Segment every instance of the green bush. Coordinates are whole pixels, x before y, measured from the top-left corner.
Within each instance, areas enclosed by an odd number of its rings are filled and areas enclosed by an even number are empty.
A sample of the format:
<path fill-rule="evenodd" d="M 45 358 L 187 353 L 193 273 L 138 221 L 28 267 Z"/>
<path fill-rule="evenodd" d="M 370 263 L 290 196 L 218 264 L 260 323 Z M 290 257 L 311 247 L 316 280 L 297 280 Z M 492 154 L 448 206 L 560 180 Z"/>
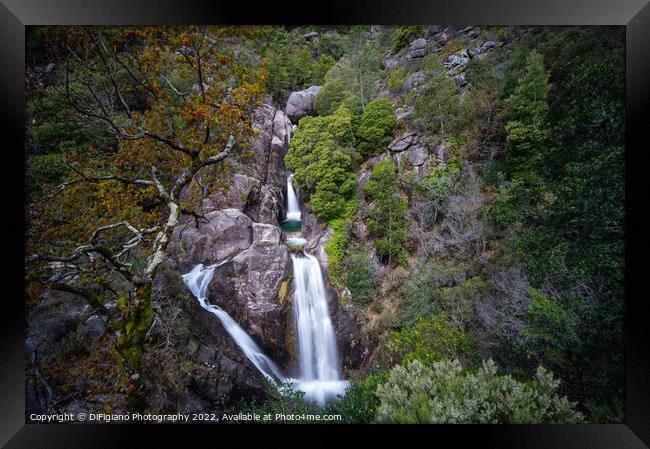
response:
<path fill-rule="evenodd" d="M 584 419 L 581 413 L 575 410 L 576 404 L 556 394 L 560 381 L 555 379 L 552 374 L 540 366 L 537 370 L 535 378 L 525 382 L 518 381 L 508 375 L 497 376 L 497 366 L 489 359 L 476 373 L 464 372 L 458 361 L 440 361 L 428 366 L 415 359 L 406 366 L 394 366 L 387 382 L 378 386 L 376 393 L 381 403 L 377 410 L 377 421 L 388 423 L 524 423 L 583 423 Z"/>
<path fill-rule="evenodd" d="M 397 26 L 393 32 L 392 39 L 392 49 L 393 53 L 397 53 L 403 48 L 407 47 L 413 40 L 423 37 L 425 31 L 423 26 Z"/>
<path fill-rule="evenodd" d="M 315 110 L 319 115 L 323 116 L 332 114 L 344 101 L 350 95 L 345 85 L 341 79 L 333 79 L 333 80 L 326 82 L 316 97 L 315 102 Z"/>
<path fill-rule="evenodd" d="M 414 326 L 404 326 L 401 331 L 392 332 L 388 338 L 388 349 L 394 359 L 404 364 L 414 360 L 418 360 L 426 364 L 430 364 L 445 359 L 459 359 L 470 361 L 476 357 L 477 346 L 474 337 L 461 331 L 458 327 L 451 324 L 443 314 L 438 314 L 428 318 L 419 317 Z"/>
<path fill-rule="evenodd" d="M 429 317 L 444 310 L 444 305 L 441 289 L 445 287 L 452 287 L 463 283 L 466 278 L 465 267 L 461 264 L 456 264 L 435 259 L 430 259 L 425 263 L 416 267 L 403 286 L 401 291 L 403 298 L 399 310 L 400 319 L 403 326 L 414 326 L 420 317 Z"/>
<path fill-rule="evenodd" d="M 388 87 L 390 91 L 394 92 L 399 90 L 403 86 L 406 76 L 405 71 L 403 67 L 392 69 L 389 73 L 389 78 Z"/>
<path fill-rule="evenodd" d="M 335 59 L 331 56 L 327 54 L 322 54 L 319 58 L 315 63 L 313 67 L 312 83 L 316 85 L 323 85 L 325 82 L 325 78 L 327 73 L 335 63 Z"/>
<path fill-rule="evenodd" d="M 41 182 L 54 182 L 59 181 L 68 173 L 68 169 L 65 165 L 62 155 L 59 153 L 47 153 L 47 154 L 31 156 L 28 160 L 28 166 L 32 174 Z"/>
<path fill-rule="evenodd" d="M 443 133 L 456 130 L 460 127 L 465 111 L 461 110 L 459 97 L 455 83 L 445 75 L 445 69 L 435 56 L 431 56 L 424 59 L 423 64 L 423 70 L 427 76 L 427 87 L 417 98 L 415 102 L 414 123 L 419 130 L 432 134 Z"/>
<path fill-rule="evenodd" d="M 356 131 L 356 135 L 358 140 L 357 149 L 364 159 L 372 157 L 385 151 L 392 138 L 396 123 L 396 117 L 391 102 L 386 99 L 379 99 L 373 101 L 367 105 L 362 115 Z"/>
<path fill-rule="evenodd" d="M 378 373 L 371 374 L 366 377 L 356 381 L 352 381 L 344 396 L 340 400 L 329 402 L 325 408 L 326 413 L 339 414 L 342 416 L 342 423 L 351 424 L 363 424 L 372 423 L 375 419 L 377 407 L 381 404 L 376 394 L 377 386 L 387 381 L 389 373 L 388 371 L 382 371 Z"/>
<path fill-rule="evenodd" d="M 352 198 L 346 202 L 343 208 L 342 217 L 331 220 L 329 224 L 333 229 L 332 239 L 325 244 L 324 248 L 328 257 L 328 272 L 331 278 L 335 283 L 342 284 L 343 262 L 347 249 L 349 241 L 348 235 L 351 222 L 357 206 L 356 199 Z"/>
<path fill-rule="evenodd" d="M 372 300 L 377 287 L 378 275 L 369 251 L 364 248 L 350 257 L 350 260 L 348 264 L 346 284 L 352 295 L 352 300 L 359 305 L 364 305 Z"/>
<path fill-rule="evenodd" d="M 286 166 L 293 172 L 296 183 L 309 197 L 309 203 L 318 218 L 328 221 L 334 220 L 345 212 L 347 201 L 354 196 L 356 188 L 356 180 L 353 169 L 357 159 L 349 148 L 354 138 L 352 124 L 352 114 L 343 104 L 333 115 L 322 117 L 304 117 L 292 140 L 291 145 L 285 157 Z"/>

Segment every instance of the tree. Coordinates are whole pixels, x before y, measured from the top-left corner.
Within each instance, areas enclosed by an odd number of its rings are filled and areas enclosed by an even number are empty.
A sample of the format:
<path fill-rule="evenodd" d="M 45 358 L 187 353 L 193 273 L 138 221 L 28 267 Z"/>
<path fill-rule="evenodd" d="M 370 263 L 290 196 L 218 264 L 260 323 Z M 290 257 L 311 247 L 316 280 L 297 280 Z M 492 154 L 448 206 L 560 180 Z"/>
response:
<path fill-rule="evenodd" d="M 391 141 L 396 124 L 396 119 L 391 102 L 386 99 L 378 99 L 369 103 L 362 115 L 356 131 L 356 135 L 358 140 L 357 147 L 361 156 L 365 159 L 372 157 L 384 151 Z"/>
<path fill-rule="evenodd" d="M 404 215 L 407 207 L 406 199 L 399 196 L 395 166 L 390 156 L 381 161 L 372 171 L 371 178 L 364 187 L 366 196 L 371 200 L 369 216 L 367 220 L 368 230 L 374 238 L 375 247 L 379 255 L 387 258 L 389 265 L 404 253 L 403 246 L 406 238 L 405 233 Z"/>
<path fill-rule="evenodd" d="M 357 158 L 350 146 L 355 141 L 352 123 L 353 117 L 346 105 L 341 105 L 333 115 L 322 117 L 305 117 L 300 121 L 300 125 L 292 139 L 291 145 L 285 157 L 285 163 L 294 175 L 295 181 L 299 187 L 309 198 L 309 203 L 317 217 L 330 221 L 344 213 L 346 203 L 354 194 L 356 187 L 355 177 L 352 168 Z"/>
<path fill-rule="evenodd" d="M 447 125 L 454 126 L 460 115 L 459 102 L 455 83 L 445 76 L 445 69 L 435 57 L 427 57 L 423 64 L 423 69 L 427 75 L 428 81 L 427 86 L 423 93 L 418 97 L 415 103 L 415 118 L 414 123 L 416 127 L 432 134 L 440 133 L 444 134 L 446 130 L 448 131 Z"/>
<path fill-rule="evenodd" d="M 366 30 L 360 27 L 355 27 L 348 36 L 348 46 L 347 51 L 349 55 L 349 65 L 354 77 L 356 89 L 358 91 L 362 109 L 365 113 L 366 104 L 369 102 L 374 90 L 374 86 L 378 76 L 380 59 L 376 45 L 374 41 L 368 39 L 368 34 Z"/>
<path fill-rule="evenodd" d="M 550 87 L 548 80 L 549 76 L 544 67 L 542 55 L 534 50 L 528 54 L 524 76 L 520 78 L 514 91 L 506 101 L 511 110 L 510 118 L 506 126 L 507 135 L 505 155 L 508 165 L 513 173 L 535 167 L 540 163 L 546 146 L 548 144 L 549 132 L 547 120 L 548 108 L 547 98 Z"/>
<path fill-rule="evenodd" d="M 69 180 L 48 187 L 42 196 L 27 207 L 30 224 L 27 246 L 28 290 L 33 294 L 43 289 L 58 289 L 83 297 L 100 313 L 107 316 L 119 336 L 116 348 L 121 356 L 123 382 L 142 378 L 142 345 L 152 319 L 151 291 L 153 281 L 166 258 L 166 249 L 174 230 L 183 216 L 201 220 L 201 192 L 189 185 L 212 167 L 218 172 L 238 148 L 245 148 L 252 131 L 249 118 L 253 108 L 260 104 L 266 78 L 266 70 L 236 60 L 225 41 L 249 36 L 255 31 L 233 27 L 193 27 L 119 28 L 71 27 L 51 31 L 49 37 L 60 68 L 60 82 L 53 90 L 58 97 L 65 98 L 71 122 L 83 129 L 100 127 L 109 144 L 109 150 L 97 150 L 92 144 L 75 153 L 64 152 Z M 106 307 L 109 301 L 116 301 L 116 308 Z"/>
<path fill-rule="evenodd" d="M 556 394 L 560 381 L 554 378 L 552 373 L 540 366 L 534 378 L 525 382 L 518 381 L 509 375 L 497 376 L 497 366 L 490 360 L 484 363 L 477 373 L 464 372 L 458 361 L 441 361 L 426 365 L 415 359 L 406 366 L 393 367 L 387 382 L 378 386 L 376 393 L 381 402 L 377 410 L 377 421 L 389 423 L 474 423 L 488 424 L 505 423 L 519 424 L 544 423 L 583 423 L 584 419 L 581 413 L 575 410 L 575 403 Z"/>

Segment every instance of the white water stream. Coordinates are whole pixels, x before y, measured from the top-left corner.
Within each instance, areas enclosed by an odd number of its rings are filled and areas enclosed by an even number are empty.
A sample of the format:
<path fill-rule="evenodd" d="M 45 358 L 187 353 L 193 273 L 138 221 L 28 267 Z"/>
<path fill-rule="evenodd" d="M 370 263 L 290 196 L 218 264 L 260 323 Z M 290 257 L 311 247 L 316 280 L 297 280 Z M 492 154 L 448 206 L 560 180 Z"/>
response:
<path fill-rule="evenodd" d="M 289 175 L 287 179 L 287 220 L 293 221 L 297 221 L 301 220 L 301 214 L 296 194 L 294 189 L 292 185 L 293 179 L 293 175 Z"/>
<path fill-rule="evenodd" d="M 197 265 L 188 273 L 183 276 L 184 282 L 198 300 L 203 308 L 216 316 L 241 350 L 263 375 L 278 387 L 287 382 L 293 383 L 299 390 L 303 391 L 306 400 L 315 402 L 322 406 L 326 401 L 344 393 L 349 383 L 341 378 L 335 332 L 331 320 L 323 276 L 319 262 L 314 256 L 304 253 L 292 254 L 294 283 L 295 289 L 293 304 L 294 317 L 296 326 L 300 368 L 300 379 L 285 378 L 273 361 L 267 357 L 249 335 L 221 308 L 208 302 L 207 289 L 216 268 L 228 262 L 227 260 L 206 267 L 202 264 Z M 301 216 L 297 198 L 292 186 L 292 176 L 288 176 L 287 185 L 287 220 L 299 221 Z M 289 246 L 302 246 L 306 241 L 300 236 L 289 237 L 285 243 Z"/>
<path fill-rule="evenodd" d="M 198 264 L 188 273 L 182 276 L 184 282 L 197 299 L 203 308 L 216 316 L 241 350 L 263 375 L 277 386 L 281 385 L 286 380 L 274 362 L 268 357 L 263 352 L 253 340 L 232 318 L 229 314 L 219 307 L 208 302 L 207 297 L 207 288 L 214 275 L 214 270 L 229 261 L 228 260 L 205 267 L 203 264 Z"/>

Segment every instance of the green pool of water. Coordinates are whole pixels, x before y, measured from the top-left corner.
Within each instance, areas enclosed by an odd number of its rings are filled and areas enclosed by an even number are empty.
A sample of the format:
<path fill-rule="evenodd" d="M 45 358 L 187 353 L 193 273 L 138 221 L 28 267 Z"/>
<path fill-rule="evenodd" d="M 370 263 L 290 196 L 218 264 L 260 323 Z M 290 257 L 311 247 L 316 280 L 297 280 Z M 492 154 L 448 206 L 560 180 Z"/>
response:
<path fill-rule="evenodd" d="M 285 232 L 299 232 L 301 229 L 301 221 L 299 220 L 286 220 L 281 223 L 280 224 L 280 228 Z"/>

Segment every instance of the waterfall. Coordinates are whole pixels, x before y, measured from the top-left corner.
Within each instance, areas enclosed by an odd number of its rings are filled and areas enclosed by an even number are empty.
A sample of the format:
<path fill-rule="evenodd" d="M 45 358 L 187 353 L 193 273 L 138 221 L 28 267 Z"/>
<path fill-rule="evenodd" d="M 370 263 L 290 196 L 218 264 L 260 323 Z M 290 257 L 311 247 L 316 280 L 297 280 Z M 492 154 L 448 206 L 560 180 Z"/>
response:
<path fill-rule="evenodd" d="M 292 253 L 294 284 L 295 288 L 293 310 L 296 327 L 300 368 L 300 377 L 296 379 L 285 377 L 273 361 L 267 357 L 249 335 L 221 308 L 208 302 L 207 297 L 207 289 L 216 268 L 230 261 L 226 260 L 206 267 L 202 264 L 198 264 L 188 273 L 182 276 L 184 282 L 198 300 L 202 308 L 215 315 L 238 346 L 261 373 L 278 387 L 287 382 L 303 392 L 306 400 L 315 402 L 322 406 L 326 401 L 344 393 L 350 382 L 341 379 L 335 333 L 329 312 L 328 301 L 322 272 L 317 259 L 312 255 L 302 252 L 301 248 L 306 242 L 299 232 L 301 214 L 295 193 L 292 187 L 292 175 L 287 178 L 287 221 L 294 222 L 297 228 L 291 228 L 291 233 L 284 243 L 298 253 Z"/>
<path fill-rule="evenodd" d="M 296 194 L 294 190 L 292 185 L 293 179 L 293 175 L 287 176 L 287 220 L 294 221 L 301 221 L 301 214 Z"/>
<path fill-rule="evenodd" d="M 207 288 L 213 276 L 215 268 L 229 262 L 226 260 L 206 267 L 202 264 L 198 264 L 188 273 L 182 276 L 183 280 L 186 285 L 198 300 L 202 308 L 215 315 L 221 322 L 224 328 L 233 339 L 237 345 L 247 357 L 263 375 L 277 386 L 285 382 L 285 379 L 276 365 L 270 358 L 266 356 L 258 346 L 246 332 L 234 321 L 230 315 L 218 306 L 210 304 L 207 299 Z"/>
<path fill-rule="evenodd" d="M 320 265 L 315 257 L 309 254 L 292 255 L 295 288 L 294 301 L 294 314 L 296 325 L 301 374 L 298 384 L 299 389 L 305 392 L 305 398 L 316 402 L 322 405 L 329 399 L 339 394 L 343 394 L 348 384 L 340 378 L 339 363 L 335 335 L 330 316 L 327 297 Z"/>

